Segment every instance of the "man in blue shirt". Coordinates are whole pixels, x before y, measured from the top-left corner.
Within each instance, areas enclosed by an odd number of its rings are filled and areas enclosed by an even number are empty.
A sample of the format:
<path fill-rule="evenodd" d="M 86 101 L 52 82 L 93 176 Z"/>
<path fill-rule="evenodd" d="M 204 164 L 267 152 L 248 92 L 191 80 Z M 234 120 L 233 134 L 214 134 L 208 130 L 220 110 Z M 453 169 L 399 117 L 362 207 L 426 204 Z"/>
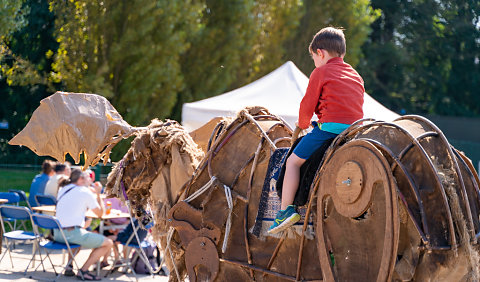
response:
<path fill-rule="evenodd" d="M 30 188 L 30 192 L 28 200 L 30 204 L 32 207 L 36 207 L 37 205 L 35 198 L 35 195 L 43 195 L 45 190 L 46 185 L 51 176 L 55 175 L 54 168 L 55 164 L 53 161 L 49 160 L 45 160 L 42 165 L 42 173 L 35 176 L 33 180 Z"/>

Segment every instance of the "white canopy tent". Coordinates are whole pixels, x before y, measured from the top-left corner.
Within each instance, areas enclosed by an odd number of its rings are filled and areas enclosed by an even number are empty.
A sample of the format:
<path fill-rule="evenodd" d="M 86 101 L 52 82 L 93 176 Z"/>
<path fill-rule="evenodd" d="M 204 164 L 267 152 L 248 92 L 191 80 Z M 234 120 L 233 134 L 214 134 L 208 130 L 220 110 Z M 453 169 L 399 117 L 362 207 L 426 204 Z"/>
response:
<path fill-rule="evenodd" d="M 263 106 L 268 109 L 271 113 L 281 116 L 294 129 L 298 116 L 300 102 L 304 95 L 308 84 L 308 78 L 297 68 L 293 62 L 289 61 L 280 67 L 263 77 L 249 84 L 229 92 L 210 98 L 190 103 L 185 103 L 182 108 L 182 123 L 185 128 L 190 131 L 197 129 L 213 118 L 219 116 L 235 116 L 237 112 L 247 106 Z M 391 111 L 365 93 L 364 104 L 364 117 L 387 121 L 391 121 L 399 116 L 399 115 Z"/>

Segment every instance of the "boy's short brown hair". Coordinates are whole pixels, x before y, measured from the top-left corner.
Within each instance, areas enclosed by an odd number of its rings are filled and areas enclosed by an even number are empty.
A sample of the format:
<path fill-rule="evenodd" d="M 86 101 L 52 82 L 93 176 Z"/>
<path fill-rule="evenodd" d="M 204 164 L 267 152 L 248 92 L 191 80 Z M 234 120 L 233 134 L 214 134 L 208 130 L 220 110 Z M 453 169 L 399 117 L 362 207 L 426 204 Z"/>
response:
<path fill-rule="evenodd" d="M 322 49 L 328 51 L 332 56 L 336 56 L 341 57 L 345 55 L 346 51 L 346 43 L 344 34 L 343 29 L 339 28 L 330 27 L 326 27 L 317 32 L 313 38 L 309 46 L 309 52 L 312 53 L 316 52 L 317 49 Z"/>

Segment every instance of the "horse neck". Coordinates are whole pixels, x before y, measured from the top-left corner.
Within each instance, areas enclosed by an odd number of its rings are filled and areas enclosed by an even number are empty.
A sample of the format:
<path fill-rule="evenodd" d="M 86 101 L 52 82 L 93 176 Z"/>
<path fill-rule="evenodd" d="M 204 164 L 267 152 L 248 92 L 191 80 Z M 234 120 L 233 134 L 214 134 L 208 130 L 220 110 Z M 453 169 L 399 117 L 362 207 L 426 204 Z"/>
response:
<path fill-rule="evenodd" d="M 216 140 L 192 178 L 191 185 L 188 186 L 186 195 L 190 195 L 194 192 L 200 189 L 213 177 L 221 184 L 231 187 L 239 197 L 247 199 L 252 189 L 261 189 L 261 185 L 256 185 L 253 180 L 254 175 L 264 178 L 266 168 L 270 154 L 273 149 L 271 145 L 276 139 L 281 138 L 287 139 L 291 136 L 291 132 L 283 125 L 281 121 L 271 120 L 258 121 L 258 125 L 250 121 L 246 120 L 237 119 Z M 259 125 L 264 132 L 269 134 L 269 140 L 265 139 L 258 127 Z M 286 140 L 279 142 L 279 145 L 288 146 L 289 142 Z"/>

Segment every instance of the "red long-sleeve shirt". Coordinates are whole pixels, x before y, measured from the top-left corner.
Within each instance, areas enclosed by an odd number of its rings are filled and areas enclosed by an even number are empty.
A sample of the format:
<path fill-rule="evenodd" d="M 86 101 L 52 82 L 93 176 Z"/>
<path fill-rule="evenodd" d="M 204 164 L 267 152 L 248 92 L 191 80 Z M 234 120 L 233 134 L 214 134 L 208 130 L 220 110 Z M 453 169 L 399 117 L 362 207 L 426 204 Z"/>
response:
<path fill-rule="evenodd" d="M 347 124 L 350 124 L 359 119 L 363 118 L 364 84 L 363 80 L 353 67 L 346 63 L 339 56 L 331 59 L 324 65 L 314 69 L 310 76 L 306 93 L 300 104 L 299 117 L 298 125 L 303 129 L 308 128 L 314 112 L 321 123 L 331 122 Z"/>

